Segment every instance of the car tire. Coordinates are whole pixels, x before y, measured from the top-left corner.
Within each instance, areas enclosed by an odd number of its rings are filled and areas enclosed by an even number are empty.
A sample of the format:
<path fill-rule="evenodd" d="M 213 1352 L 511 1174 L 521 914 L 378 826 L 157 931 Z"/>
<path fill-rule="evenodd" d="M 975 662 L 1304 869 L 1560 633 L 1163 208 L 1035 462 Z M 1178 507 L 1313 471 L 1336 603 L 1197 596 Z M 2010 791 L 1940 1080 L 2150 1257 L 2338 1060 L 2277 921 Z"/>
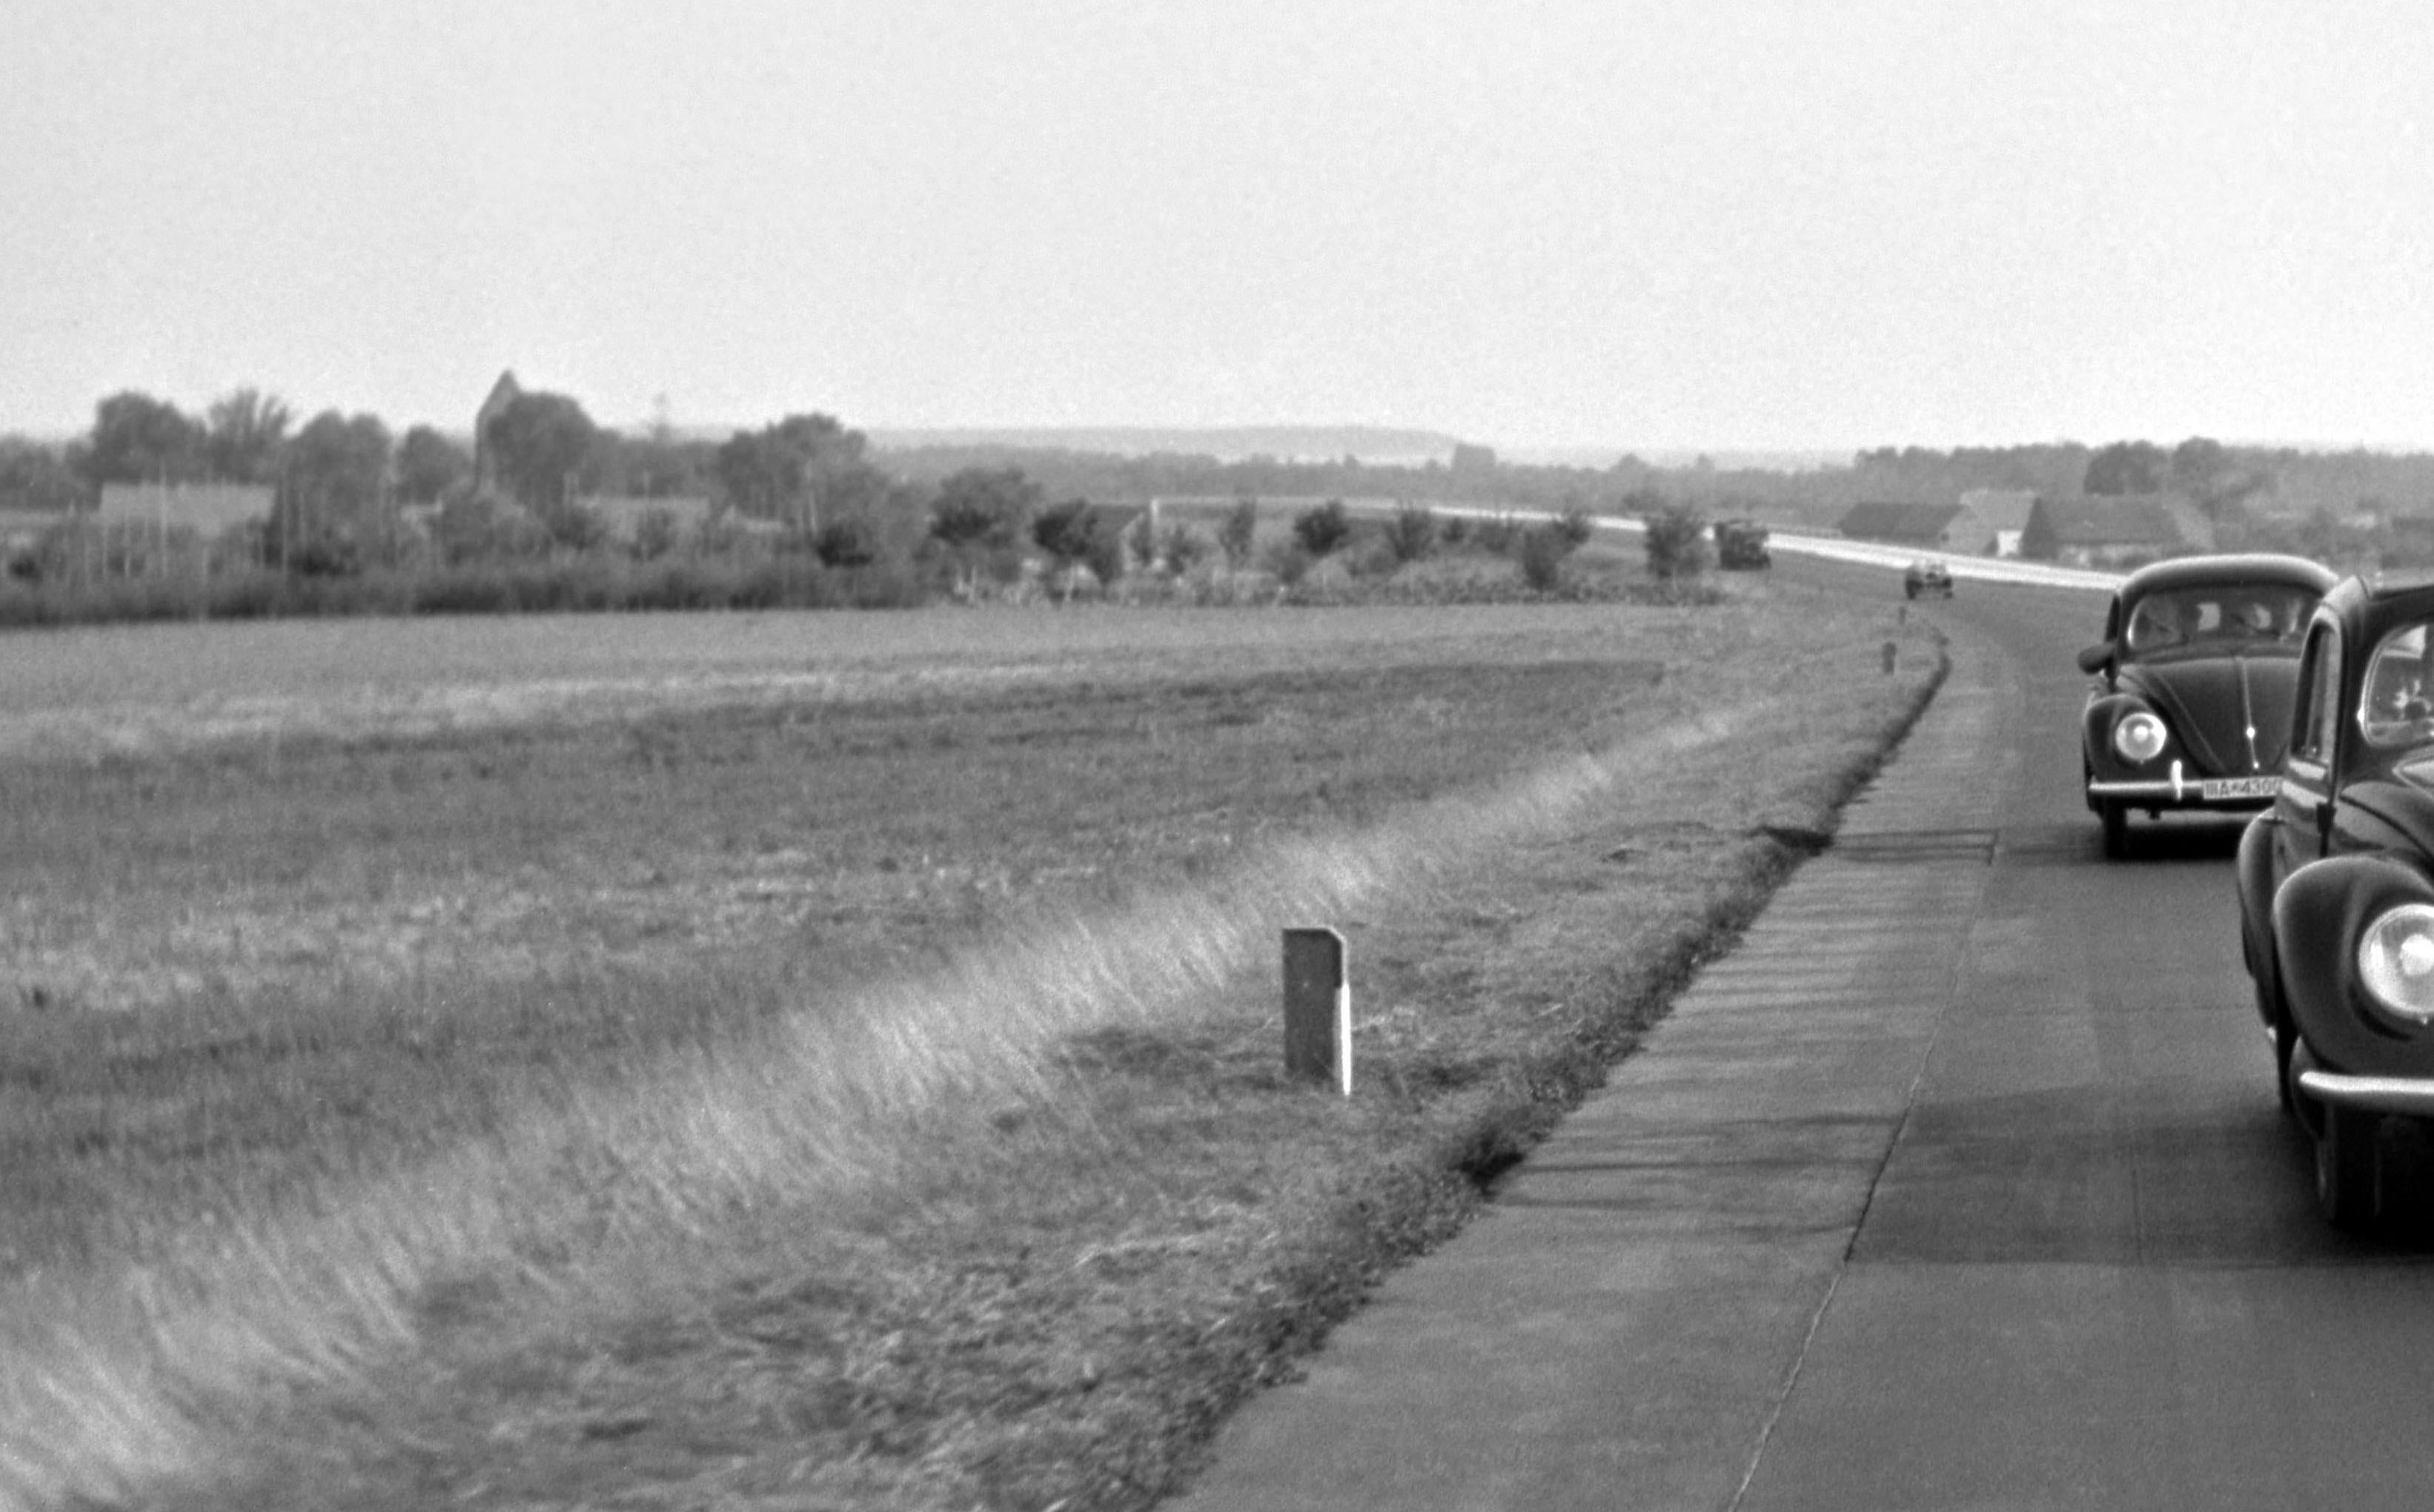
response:
<path fill-rule="evenodd" d="M 2127 807 L 2118 801 L 2101 799 L 2099 811 L 2103 833 L 2103 853 L 2107 859 L 2118 860 L 2127 856 L 2129 848 Z"/>
<path fill-rule="evenodd" d="M 2355 1232 L 2370 1228 L 2379 1215 L 2381 1205 L 2381 1172 L 2376 1142 L 2379 1119 L 2375 1115 L 2357 1109 L 2325 1106 L 2315 1149 L 2318 1201 L 2324 1219 L 2336 1228 Z"/>

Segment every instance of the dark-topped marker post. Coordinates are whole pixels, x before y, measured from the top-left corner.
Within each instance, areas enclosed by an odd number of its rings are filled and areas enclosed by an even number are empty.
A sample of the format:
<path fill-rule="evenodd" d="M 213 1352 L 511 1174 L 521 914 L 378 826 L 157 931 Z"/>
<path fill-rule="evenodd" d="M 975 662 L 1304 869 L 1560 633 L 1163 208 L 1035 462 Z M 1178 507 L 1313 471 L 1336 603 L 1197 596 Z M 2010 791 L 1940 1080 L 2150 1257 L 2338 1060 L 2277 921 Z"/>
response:
<path fill-rule="evenodd" d="M 1352 1030 L 1346 943 L 1342 935 L 1329 926 L 1284 929 L 1283 954 L 1285 1064 L 1289 1074 L 1321 1080 L 1333 1079 L 1343 1096 L 1352 1093 Z"/>

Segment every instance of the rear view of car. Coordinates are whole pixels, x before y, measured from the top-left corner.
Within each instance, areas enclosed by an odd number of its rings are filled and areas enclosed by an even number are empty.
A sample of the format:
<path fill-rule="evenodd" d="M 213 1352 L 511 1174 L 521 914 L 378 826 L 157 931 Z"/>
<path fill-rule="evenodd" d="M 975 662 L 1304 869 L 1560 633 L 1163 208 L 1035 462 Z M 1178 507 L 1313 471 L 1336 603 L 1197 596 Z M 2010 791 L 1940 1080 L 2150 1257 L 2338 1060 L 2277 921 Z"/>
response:
<path fill-rule="evenodd" d="M 1749 520 L 1721 521 L 1714 528 L 1719 565 L 1725 570 L 1759 570 L 1769 566 L 1772 558 L 1768 544 L 1769 532 L 1765 526 Z"/>
<path fill-rule="evenodd" d="M 2180 558 L 2141 569 L 2123 581 L 2110 604 L 2103 641 L 2080 654 L 2079 666 L 2098 678 L 2083 714 L 2083 768 L 2087 805 L 2100 819 L 2107 856 L 2126 854 L 2130 816 L 2142 810 L 2151 819 L 2173 811 L 2251 812 L 2272 802 L 2289 737 L 2300 642 L 2311 611 L 2336 579 L 2328 570 L 2303 558 L 2246 555 Z"/>
<path fill-rule="evenodd" d="M 1948 598 L 1952 596 L 1953 585 L 1949 571 L 1941 561 L 1923 558 L 1911 562 L 1905 572 L 1904 587 L 1906 597 L 1914 600 L 1923 596 Z"/>

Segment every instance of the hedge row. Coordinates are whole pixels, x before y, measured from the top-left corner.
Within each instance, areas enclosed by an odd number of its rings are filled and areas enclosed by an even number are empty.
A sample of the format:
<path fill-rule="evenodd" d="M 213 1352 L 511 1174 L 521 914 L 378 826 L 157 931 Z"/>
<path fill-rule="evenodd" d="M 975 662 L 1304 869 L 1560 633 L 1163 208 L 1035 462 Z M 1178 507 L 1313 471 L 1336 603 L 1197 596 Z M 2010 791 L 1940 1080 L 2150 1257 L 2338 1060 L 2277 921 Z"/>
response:
<path fill-rule="evenodd" d="M 929 601 L 935 586 L 917 567 L 902 563 L 831 569 L 809 558 L 783 557 L 739 560 L 671 559 L 641 563 L 589 558 L 556 562 L 470 566 L 427 573 L 377 572 L 344 577 L 286 576 L 272 571 L 251 571 L 205 578 L 145 578 L 32 585 L 0 579 L 0 627 L 26 627 L 176 620 L 334 616 L 908 607 Z"/>

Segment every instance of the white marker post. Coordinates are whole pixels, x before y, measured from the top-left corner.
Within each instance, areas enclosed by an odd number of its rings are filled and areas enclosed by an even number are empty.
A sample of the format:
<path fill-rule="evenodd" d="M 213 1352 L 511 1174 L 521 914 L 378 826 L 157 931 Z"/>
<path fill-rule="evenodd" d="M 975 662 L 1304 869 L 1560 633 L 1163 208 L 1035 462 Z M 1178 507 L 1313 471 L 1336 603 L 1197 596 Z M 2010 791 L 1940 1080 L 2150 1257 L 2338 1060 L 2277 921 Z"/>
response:
<path fill-rule="evenodd" d="M 1309 927 L 1283 930 L 1283 962 L 1285 1061 L 1288 1074 L 1335 1081 L 1342 1095 L 1352 1094 L 1352 1028 L 1346 941 L 1333 927 Z"/>

